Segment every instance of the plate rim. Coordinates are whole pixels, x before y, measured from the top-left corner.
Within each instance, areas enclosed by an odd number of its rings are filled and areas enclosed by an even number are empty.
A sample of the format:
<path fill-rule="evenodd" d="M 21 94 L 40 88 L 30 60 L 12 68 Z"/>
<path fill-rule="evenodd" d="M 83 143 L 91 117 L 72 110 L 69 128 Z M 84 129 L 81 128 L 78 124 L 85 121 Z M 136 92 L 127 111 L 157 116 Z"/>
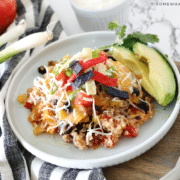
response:
<path fill-rule="evenodd" d="M 106 167 L 114 165 L 125 162 L 138 156 L 154 146 L 154 145 L 160 141 L 169 130 L 172 126 L 177 117 L 180 108 L 180 104 L 177 99 L 173 110 L 170 117 L 169 117 L 164 125 L 156 133 L 143 143 L 125 152 L 111 156 L 103 158 L 82 160 L 69 159 L 58 157 L 60 161 L 60 163 L 55 163 L 56 156 L 46 153 L 38 149 L 37 149 L 30 144 L 17 132 L 10 119 L 10 115 L 8 109 L 8 99 L 10 95 L 9 93 L 13 85 L 14 84 L 10 82 L 7 92 L 6 96 L 5 107 L 7 115 L 8 122 L 10 126 L 17 138 L 22 144 L 25 148 L 26 149 L 39 158 L 50 163 L 69 168 L 87 169 L 94 168 L 99 168 Z M 94 36 L 99 34 L 104 35 L 108 35 L 110 36 L 115 35 L 114 32 L 104 31 L 97 31 L 93 32 L 88 32 L 75 35 L 64 38 L 54 42 L 45 47 L 45 48 L 38 53 L 27 59 L 23 65 L 18 69 L 11 80 L 11 82 L 15 79 L 18 74 L 18 72 L 22 70 L 26 64 L 37 56 L 41 54 L 45 51 L 52 48 L 54 46 L 65 41 L 74 40 L 72 39 L 76 38 L 89 35 Z M 169 62 L 173 69 L 177 77 L 178 71 L 178 70 L 174 62 L 170 59 L 169 58 Z M 179 81 L 180 83 L 179 76 L 177 78 L 176 76 L 178 83 L 178 97 L 179 95 Z M 122 161 L 119 159 L 123 156 L 127 157 Z M 115 158 L 117 160 L 114 162 Z M 140 150 L 139 152 L 137 151 Z"/>

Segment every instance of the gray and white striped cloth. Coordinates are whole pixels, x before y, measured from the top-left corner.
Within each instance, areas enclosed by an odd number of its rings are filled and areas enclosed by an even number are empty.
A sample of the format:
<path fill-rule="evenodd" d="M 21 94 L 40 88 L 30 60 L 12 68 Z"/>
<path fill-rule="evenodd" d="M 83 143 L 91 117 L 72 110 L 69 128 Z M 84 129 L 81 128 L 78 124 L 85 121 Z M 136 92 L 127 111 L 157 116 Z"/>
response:
<path fill-rule="evenodd" d="M 103 176 L 102 169 L 93 169 L 85 170 L 60 167 L 49 163 L 42 160 L 36 157 L 29 152 L 20 144 L 9 126 L 4 105 L 7 90 L 13 76 L 24 61 L 25 61 L 32 55 L 37 53 L 50 43 L 51 43 L 66 36 L 60 22 L 57 18 L 50 6 L 47 0 L 17 0 L 17 16 L 14 23 L 10 27 L 9 29 L 17 25 L 21 19 L 25 19 L 27 24 L 27 28 L 24 34 L 21 38 L 35 32 L 45 31 L 46 27 L 49 23 L 53 22 L 54 25 L 53 30 L 53 39 L 45 45 L 21 53 L 13 57 L 9 60 L 4 63 L 0 64 L 0 84 L 1 88 L 0 95 L 0 180 L 30 180 L 28 179 L 37 180 L 91 180 L 105 180 L 105 177 Z M 10 42 L 0 48 L 0 50 L 10 45 L 12 43 Z"/>

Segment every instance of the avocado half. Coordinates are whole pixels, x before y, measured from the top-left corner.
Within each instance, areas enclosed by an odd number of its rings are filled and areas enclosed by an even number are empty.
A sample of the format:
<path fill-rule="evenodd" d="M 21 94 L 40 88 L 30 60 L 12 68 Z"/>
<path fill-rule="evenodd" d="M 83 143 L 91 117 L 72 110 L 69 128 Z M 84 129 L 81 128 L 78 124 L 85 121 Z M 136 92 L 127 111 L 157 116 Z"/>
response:
<path fill-rule="evenodd" d="M 174 99 L 176 91 L 176 82 L 174 74 L 172 69 L 166 59 L 157 51 L 156 50 L 141 43 L 136 43 L 133 47 L 133 52 L 126 48 L 122 46 L 114 46 L 112 47 L 113 53 L 113 57 L 129 68 L 135 75 L 140 76 L 141 76 L 142 80 L 141 83 L 143 87 L 151 96 L 155 98 L 160 105 L 165 106 L 167 105 Z"/>

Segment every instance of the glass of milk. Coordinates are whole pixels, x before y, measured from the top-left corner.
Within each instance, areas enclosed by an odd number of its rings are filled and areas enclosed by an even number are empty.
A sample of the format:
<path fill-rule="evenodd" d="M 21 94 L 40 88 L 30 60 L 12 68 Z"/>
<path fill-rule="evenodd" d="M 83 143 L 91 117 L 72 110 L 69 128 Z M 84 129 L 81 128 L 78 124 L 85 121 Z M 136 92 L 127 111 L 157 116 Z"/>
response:
<path fill-rule="evenodd" d="M 118 21 L 120 25 L 126 25 L 126 24 L 128 20 L 129 10 L 130 4 L 130 0 L 70 0 L 71 5 L 77 17 L 79 23 L 81 27 L 84 31 L 95 31 L 108 30 L 108 23 L 114 21 L 112 20 L 116 20 Z"/>

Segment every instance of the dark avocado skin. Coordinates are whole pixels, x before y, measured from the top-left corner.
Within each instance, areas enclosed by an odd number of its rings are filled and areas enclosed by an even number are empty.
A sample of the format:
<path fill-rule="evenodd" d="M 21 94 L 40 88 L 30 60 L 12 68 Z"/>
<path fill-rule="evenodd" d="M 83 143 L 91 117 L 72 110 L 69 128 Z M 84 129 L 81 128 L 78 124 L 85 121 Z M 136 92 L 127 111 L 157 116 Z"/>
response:
<path fill-rule="evenodd" d="M 130 51 L 130 49 L 123 46 L 108 46 L 100 48 L 101 50 L 104 49 L 111 49 L 111 54 L 114 58 L 116 60 L 120 62 L 129 68 L 134 74 L 138 76 L 142 76 L 142 80 L 141 84 L 146 91 L 157 100 L 157 101 L 160 105 L 165 106 L 167 105 L 174 99 L 176 91 L 176 82 L 174 74 L 172 69 L 165 56 L 158 51 L 152 44 L 149 45 L 150 47 L 142 43 L 137 42 L 139 43 L 134 43 Z"/>

